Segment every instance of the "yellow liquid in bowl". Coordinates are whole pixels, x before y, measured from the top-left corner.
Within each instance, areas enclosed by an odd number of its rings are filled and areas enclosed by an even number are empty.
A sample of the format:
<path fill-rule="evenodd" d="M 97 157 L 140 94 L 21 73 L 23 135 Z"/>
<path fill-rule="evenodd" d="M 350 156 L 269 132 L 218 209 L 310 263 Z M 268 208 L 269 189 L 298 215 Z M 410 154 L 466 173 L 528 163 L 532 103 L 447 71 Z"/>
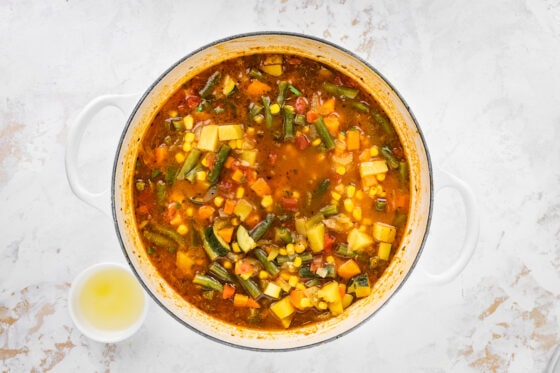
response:
<path fill-rule="evenodd" d="M 123 269 L 117 268 L 108 268 L 95 273 L 84 282 L 83 288 L 78 298 L 78 310 L 84 320 L 94 327 L 101 330 L 112 331 L 123 330 L 128 328 L 134 324 L 141 316 L 145 305 L 145 300 L 143 290 L 137 281 L 131 273 Z"/>

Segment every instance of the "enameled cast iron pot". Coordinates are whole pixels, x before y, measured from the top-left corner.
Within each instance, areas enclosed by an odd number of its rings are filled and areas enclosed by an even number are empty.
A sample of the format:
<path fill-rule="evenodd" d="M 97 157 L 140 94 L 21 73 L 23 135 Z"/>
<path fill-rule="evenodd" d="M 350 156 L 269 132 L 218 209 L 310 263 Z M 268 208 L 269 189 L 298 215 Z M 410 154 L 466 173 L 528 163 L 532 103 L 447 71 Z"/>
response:
<path fill-rule="evenodd" d="M 403 284 L 415 266 L 426 240 L 432 212 L 434 192 L 432 167 L 424 139 L 414 117 L 406 104 L 393 87 L 372 67 L 351 53 L 331 43 L 304 35 L 281 33 L 255 33 L 236 36 L 215 42 L 189 54 L 161 75 L 138 101 L 138 96 L 103 96 L 91 102 L 84 110 L 70 129 L 66 160 L 68 178 L 73 191 L 83 200 L 103 210 L 108 208 L 107 193 L 93 193 L 79 178 L 77 159 L 79 144 L 85 128 L 95 114 L 107 106 L 115 106 L 130 114 L 119 143 L 115 159 L 111 185 L 112 213 L 118 236 L 127 260 L 147 291 L 158 304 L 181 323 L 210 338 L 235 346 L 263 350 L 282 350 L 312 346 L 341 336 L 371 317 L 387 302 Z M 389 267 L 374 286 L 370 296 L 355 303 L 341 315 L 324 322 L 293 330 L 279 331 L 260 331 L 240 328 L 210 317 L 185 301 L 161 278 L 150 262 L 135 224 L 132 195 L 135 164 L 139 146 L 144 133 L 154 117 L 168 98 L 187 80 L 223 60 L 258 53 L 286 53 L 316 60 L 348 75 L 374 96 L 392 121 L 403 145 L 410 167 L 411 208 L 404 237 Z M 458 190 L 463 198 L 467 216 L 466 239 L 457 261 L 442 274 L 428 276 L 435 281 L 444 281 L 454 278 L 469 261 L 477 239 L 478 225 L 473 196 L 468 186 L 449 174 L 441 172 L 442 182 L 437 188 L 450 186 Z M 130 104 L 135 104 L 131 113 Z"/>

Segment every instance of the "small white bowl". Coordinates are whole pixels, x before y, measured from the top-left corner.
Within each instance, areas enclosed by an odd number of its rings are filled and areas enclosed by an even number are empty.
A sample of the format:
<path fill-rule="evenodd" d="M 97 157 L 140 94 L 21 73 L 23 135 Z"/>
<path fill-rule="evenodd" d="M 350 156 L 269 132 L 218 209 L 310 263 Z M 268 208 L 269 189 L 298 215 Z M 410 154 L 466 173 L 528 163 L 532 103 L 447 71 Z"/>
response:
<path fill-rule="evenodd" d="M 140 283 L 128 267 L 117 263 L 98 263 L 81 272 L 73 281 L 69 293 L 69 313 L 75 325 L 84 335 L 93 340 L 105 343 L 113 343 L 121 341 L 133 335 L 142 325 L 146 318 L 148 306 L 148 298 Z"/>

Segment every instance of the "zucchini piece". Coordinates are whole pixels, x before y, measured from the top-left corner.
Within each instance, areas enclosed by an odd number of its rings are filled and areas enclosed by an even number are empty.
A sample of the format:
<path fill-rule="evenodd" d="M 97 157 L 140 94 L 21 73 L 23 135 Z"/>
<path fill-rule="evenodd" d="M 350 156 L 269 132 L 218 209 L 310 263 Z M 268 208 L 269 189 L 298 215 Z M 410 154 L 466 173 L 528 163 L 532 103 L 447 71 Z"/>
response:
<path fill-rule="evenodd" d="M 217 280 L 209 276 L 200 274 L 196 274 L 193 279 L 193 283 L 197 284 L 210 289 L 218 291 L 223 291 L 223 285 Z"/>
<path fill-rule="evenodd" d="M 268 282 L 268 283 L 264 291 L 264 294 L 270 297 L 275 299 L 279 299 L 282 291 L 282 288 L 276 284 L 272 282 Z"/>
<path fill-rule="evenodd" d="M 221 256 L 225 256 L 230 250 L 229 244 L 226 242 L 218 235 L 213 226 L 207 226 L 203 231 L 201 235 L 203 239 L 203 247 L 209 258 L 212 261 Z"/>
<path fill-rule="evenodd" d="M 211 273 L 219 279 L 225 282 L 233 283 L 235 282 L 235 278 L 221 265 L 217 262 L 212 262 L 208 269 L 210 273 Z"/>
<path fill-rule="evenodd" d="M 241 139 L 244 135 L 244 131 L 242 125 L 238 124 L 228 124 L 226 125 L 220 125 L 218 128 L 218 135 L 219 141 L 225 141 Z"/>
<path fill-rule="evenodd" d="M 275 277 L 280 271 L 279 269 L 274 262 L 270 261 L 267 259 L 267 255 L 264 250 L 260 248 L 256 248 L 253 252 L 256 258 L 260 261 L 264 268 L 271 276 Z"/>
<path fill-rule="evenodd" d="M 367 297 L 371 292 L 371 290 L 368 276 L 364 273 L 356 276 L 351 279 L 348 284 L 347 289 L 347 293 L 355 294 L 357 298 Z"/>
<path fill-rule="evenodd" d="M 239 225 L 239 226 L 236 233 L 237 243 L 243 252 L 247 253 L 248 252 L 253 249 L 257 246 L 256 243 L 250 235 L 246 228 L 242 225 Z"/>
<path fill-rule="evenodd" d="M 218 144 L 218 136 L 219 126 L 211 124 L 205 126 L 201 129 L 200 136 L 199 140 L 197 145 L 198 149 L 205 151 L 216 151 Z"/>

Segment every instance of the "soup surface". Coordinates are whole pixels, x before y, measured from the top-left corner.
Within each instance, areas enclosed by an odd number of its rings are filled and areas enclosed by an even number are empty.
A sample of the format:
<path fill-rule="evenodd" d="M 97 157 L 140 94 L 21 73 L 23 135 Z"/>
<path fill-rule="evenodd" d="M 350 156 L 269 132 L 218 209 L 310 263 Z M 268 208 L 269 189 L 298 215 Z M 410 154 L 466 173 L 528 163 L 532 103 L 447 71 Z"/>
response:
<path fill-rule="evenodd" d="M 291 55 L 260 54 L 237 58 L 220 63 L 186 82 L 163 106 L 144 136 L 137 158 L 134 187 L 134 200 L 137 226 L 150 258 L 162 277 L 190 303 L 214 317 L 239 326 L 260 329 L 294 328 L 340 315 L 353 303 L 370 295 L 371 288 L 386 268 L 399 244 L 408 215 L 409 203 L 408 165 L 401 145 L 392 124 L 373 98 L 342 73 L 315 61 Z"/>

